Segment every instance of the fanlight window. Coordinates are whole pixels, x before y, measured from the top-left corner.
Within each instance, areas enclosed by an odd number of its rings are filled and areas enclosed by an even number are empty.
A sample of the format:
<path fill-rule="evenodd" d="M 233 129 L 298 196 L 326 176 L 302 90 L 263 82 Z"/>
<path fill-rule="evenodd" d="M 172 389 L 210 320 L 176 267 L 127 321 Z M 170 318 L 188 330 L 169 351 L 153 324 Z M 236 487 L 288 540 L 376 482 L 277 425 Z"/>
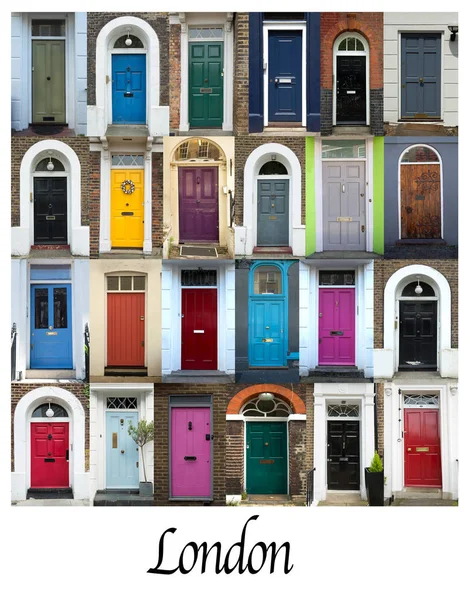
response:
<path fill-rule="evenodd" d="M 277 398 L 269 399 L 258 398 L 251 401 L 244 405 L 241 412 L 244 416 L 261 417 L 288 417 L 292 412 L 292 411 L 289 405 L 283 401 L 276 399 Z"/>
<path fill-rule="evenodd" d="M 435 394 L 404 394 L 404 407 L 412 406 L 425 408 L 426 407 L 434 408 L 439 406 L 439 395 Z"/>
<path fill-rule="evenodd" d="M 121 167 L 142 167 L 144 164 L 144 159 L 143 155 L 126 154 L 124 155 L 112 155 L 112 166 Z"/>
<path fill-rule="evenodd" d="M 223 39 L 223 31 L 222 27 L 190 27 L 189 30 L 189 41 L 207 39 Z"/>
<path fill-rule="evenodd" d="M 107 291 L 145 291 L 145 276 L 121 276 L 107 276 Z"/>
<path fill-rule="evenodd" d="M 434 297 L 435 293 L 434 289 L 428 284 L 424 282 L 420 282 L 416 281 L 405 286 L 401 296 L 408 297 Z M 416 290 L 418 283 L 421 288 L 422 292 L 418 294 Z"/>
<path fill-rule="evenodd" d="M 33 19 L 31 26 L 31 35 L 34 37 L 65 37 L 65 20 L 47 19 Z"/>
<path fill-rule="evenodd" d="M 355 37 L 347 37 L 340 42 L 338 49 L 340 51 L 366 51 L 363 42 L 359 39 Z"/>
<path fill-rule="evenodd" d="M 280 270 L 274 266 L 261 266 L 256 269 L 254 275 L 254 294 L 282 294 L 282 278 Z"/>
<path fill-rule="evenodd" d="M 118 49 L 125 48 L 144 48 L 143 42 L 139 38 L 131 34 L 127 35 L 127 34 L 118 38 L 114 44 L 114 48 Z M 127 42 L 128 39 L 132 43 Z"/>
<path fill-rule="evenodd" d="M 439 159 L 438 155 L 432 148 L 425 146 L 413 146 L 405 151 L 401 159 L 401 163 L 439 163 Z"/>
<path fill-rule="evenodd" d="M 328 417 L 335 418 L 359 418 L 359 405 L 345 404 L 328 404 Z"/>
<path fill-rule="evenodd" d="M 61 172 L 65 171 L 65 167 L 58 159 L 54 158 L 45 158 L 40 160 L 35 169 L 35 171 L 39 171 L 54 172 L 61 171 Z"/>
<path fill-rule="evenodd" d="M 69 416 L 66 409 L 59 405 L 54 403 L 48 404 L 50 403 L 46 403 L 39 406 L 34 410 L 32 414 L 32 418 L 68 418 Z M 51 408 L 54 414 L 50 417 L 48 417 L 47 412 Z"/>
<path fill-rule="evenodd" d="M 287 168 L 281 163 L 277 161 L 274 160 L 267 162 L 260 168 L 259 175 L 288 175 Z"/>
<path fill-rule="evenodd" d="M 133 397 L 107 397 L 107 409 L 137 409 L 137 398 Z"/>
<path fill-rule="evenodd" d="M 201 160 L 212 161 L 218 161 L 224 158 L 219 148 L 209 140 L 194 138 L 183 142 L 175 151 L 175 161 L 197 161 Z"/>

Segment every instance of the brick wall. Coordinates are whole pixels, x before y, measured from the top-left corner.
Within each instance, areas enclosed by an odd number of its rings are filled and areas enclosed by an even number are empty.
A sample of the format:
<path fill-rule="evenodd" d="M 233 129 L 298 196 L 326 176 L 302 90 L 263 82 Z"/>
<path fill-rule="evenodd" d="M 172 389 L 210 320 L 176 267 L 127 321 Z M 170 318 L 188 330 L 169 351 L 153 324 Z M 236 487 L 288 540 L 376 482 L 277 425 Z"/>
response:
<path fill-rule="evenodd" d="M 11 226 L 16 227 L 20 226 L 20 168 L 23 157 L 29 148 L 40 141 L 44 141 L 45 137 L 11 137 Z M 74 150 L 77 156 L 81 167 L 81 225 L 88 225 L 89 221 L 88 209 L 89 203 L 89 174 L 90 168 L 89 163 L 90 159 L 89 144 L 88 138 L 81 136 L 76 137 L 66 137 L 59 140 Z"/>
<path fill-rule="evenodd" d="M 79 383 L 64 383 L 59 386 L 55 386 L 68 391 L 76 397 L 82 405 L 85 412 L 85 471 L 89 472 L 89 398 L 85 395 L 86 385 Z M 11 470 L 14 471 L 14 413 L 17 405 L 22 398 L 28 393 L 40 387 L 50 387 L 50 383 L 39 384 L 11 383 Z"/>
<path fill-rule="evenodd" d="M 248 61 L 249 49 L 249 17 L 248 13 L 236 13 L 234 21 L 234 81 L 233 88 L 234 92 L 233 101 L 233 121 L 234 135 L 242 135 L 248 133 L 248 117 L 249 109 L 248 105 L 249 87 L 249 65 Z"/>
<path fill-rule="evenodd" d="M 165 106 L 169 105 L 169 28 L 168 17 L 166 13 L 153 12 L 143 13 L 96 12 L 87 12 L 87 75 L 88 79 L 87 88 L 87 105 L 96 105 L 96 91 L 95 87 L 96 79 L 96 41 L 99 33 L 105 24 L 116 18 L 124 16 L 131 16 L 139 18 L 148 23 L 155 31 L 158 37 L 160 50 L 160 105 Z"/>
<path fill-rule="evenodd" d="M 374 348 L 383 348 L 383 335 L 384 317 L 383 313 L 384 295 L 385 286 L 391 275 L 400 269 L 409 265 L 417 264 L 417 261 L 403 260 L 382 260 L 374 262 Z M 451 348 L 458 348 L 458 260 L 438 260 L 420 259 L 419 264 L 433 268 L 442 274 L 447 280 L 450 286 L 451 292 Z"/>
<path fill-rule="evenodd" d="M 289 148 L 295 153 L 299 160 L 302 173 L 301 190 L 301 224 L 305 223 L 305 137 L 289 137 L 289 136 L 278 138 L 250 135 L 252 136 L 240 136 L 235 138 L 235 187 L 236 191 L 235 200 L 235 224 L 239 225 L 243 225 L 243 205 L 244 183 L 244 171 L 246 160 L 253 150 L 262 145 L 275 142 L 280 143 Z"/>
<path fill-rule="evenodd" d="M 181 83 L 181 24 L 170 24 L 169 45 L 169 67 L 171 75 L 169 78 L 169 95 L 170 117 L 170 130 L 178 130 L 180 122 L 180 105 Z"/>
<path fill-rule="evenodd" d="M 244 453 L 245 449 L 244 440 L 244 425 L 243 421 L 226 421 L 226 491 L 227 495 L 233 494 L 240 495 L 245 488 L 244 475 Z"/>
<path fill-rule="evenodd" d="M 200 505 L 204 502 L 196 501 L 169 501 L 169 428 L 169 395 L 212 395 L 213 441 L 213 498 L 212 505 L 226 505 L 225 467 L 226 437 L 226 411 L 229 397 L 228 392 L 229 386 L 220 384 L 216 385 L 195 384 L 167 385 L 157 384 L 155 388 L 154 407 L 155 438 L 154 447 L 154 474 L 155 500 L 157 505 L 173 505 L 177 506 L 188 505 Z"/>

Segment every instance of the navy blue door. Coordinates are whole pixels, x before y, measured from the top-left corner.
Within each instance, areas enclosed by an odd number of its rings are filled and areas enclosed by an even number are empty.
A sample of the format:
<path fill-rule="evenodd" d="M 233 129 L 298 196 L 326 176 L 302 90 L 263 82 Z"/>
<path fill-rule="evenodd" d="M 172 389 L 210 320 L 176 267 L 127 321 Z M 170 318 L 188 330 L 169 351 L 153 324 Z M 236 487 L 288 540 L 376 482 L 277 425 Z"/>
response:
<path fill-rule="evenodd" d="M 258 203 L 257 242 L 258 246 L 288 246 L 289 242 L 289 225 L 288 180 L 275 179 L 273 180 L 258 180 Z"/>
<path fill-rule="evenodd" d="M 55 284 L 41 285 L 37 284 L 31 286 L 31 337 L 30 368 L 35 369 L 69 369 L 73 368 L 72 349 L 71 297 L 70 292 L 71 288 L 70 284 Z"/>
<path fill-rule="evenodd" d="M 401 76 L 402 81 L 401 108 L 401 118 L 440 118 L 441 90 L 441 34 L 427 33 L 425 34 L 402 34 L 401 51 L 402 55 Z"/>
<path fill-rule="evenodd" d="M 268 75 L 268 122 L 302 122 L 302 31 L 269 31 L 268 54 L 269 58 Z"/>
<path fill-rule="evenodd" d="M 132 124 L 146 124 L 146 56 L 143 54 L 116 54 L 112 56 L 112 105 L 113 123 Z"/>

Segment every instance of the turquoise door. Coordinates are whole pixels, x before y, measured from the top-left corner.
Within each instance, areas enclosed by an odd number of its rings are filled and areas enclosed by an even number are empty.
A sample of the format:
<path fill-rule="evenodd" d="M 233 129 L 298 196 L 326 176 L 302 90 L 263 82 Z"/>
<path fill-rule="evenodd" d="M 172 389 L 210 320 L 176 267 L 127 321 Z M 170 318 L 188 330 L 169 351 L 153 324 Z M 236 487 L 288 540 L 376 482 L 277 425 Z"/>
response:
<path fill-rule="evenodd" d="M 221 127 L 223 119 L 223 42 L 190 42 L 189 47 L 189 122 L 191 127 Z"/>
<path fill-rule="evenodd" d="M 246 421 L 246 491 L 250 494 L 288 494 L 287 473 L 288 456 L 287 451 L 287 422 L 278 422 Z"/>
<path fill-rule="evenodd" d="M 137 426 L 138 416 L 137 412 L 110 411 L 106 413 L 106 487 L 109 489 L 134 489 L 139 487 L 139 456 L 138 447 L 128 433 L 129 422 Z"/>

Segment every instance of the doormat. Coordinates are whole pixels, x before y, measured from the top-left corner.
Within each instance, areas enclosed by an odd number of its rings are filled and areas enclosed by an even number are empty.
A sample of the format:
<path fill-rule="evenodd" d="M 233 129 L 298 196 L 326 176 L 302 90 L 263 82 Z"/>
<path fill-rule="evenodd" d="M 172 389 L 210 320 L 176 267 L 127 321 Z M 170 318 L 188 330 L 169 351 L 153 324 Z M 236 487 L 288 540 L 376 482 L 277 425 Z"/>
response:
<path fill-rule="evenodd" d="M 191 246 L 180 246 L 180 256 L 193 256 L 208 257 L 212 257 L 217 258 L 218 256 L 216 248 L 207 247 Z"/>
<path fill-rule="evenodd" d="M 40 125 L 31 127 L 32 131 L 38 135 L 47 136 L 60 134 L 64 130 L 64 126 L 52 125 Z"/>

